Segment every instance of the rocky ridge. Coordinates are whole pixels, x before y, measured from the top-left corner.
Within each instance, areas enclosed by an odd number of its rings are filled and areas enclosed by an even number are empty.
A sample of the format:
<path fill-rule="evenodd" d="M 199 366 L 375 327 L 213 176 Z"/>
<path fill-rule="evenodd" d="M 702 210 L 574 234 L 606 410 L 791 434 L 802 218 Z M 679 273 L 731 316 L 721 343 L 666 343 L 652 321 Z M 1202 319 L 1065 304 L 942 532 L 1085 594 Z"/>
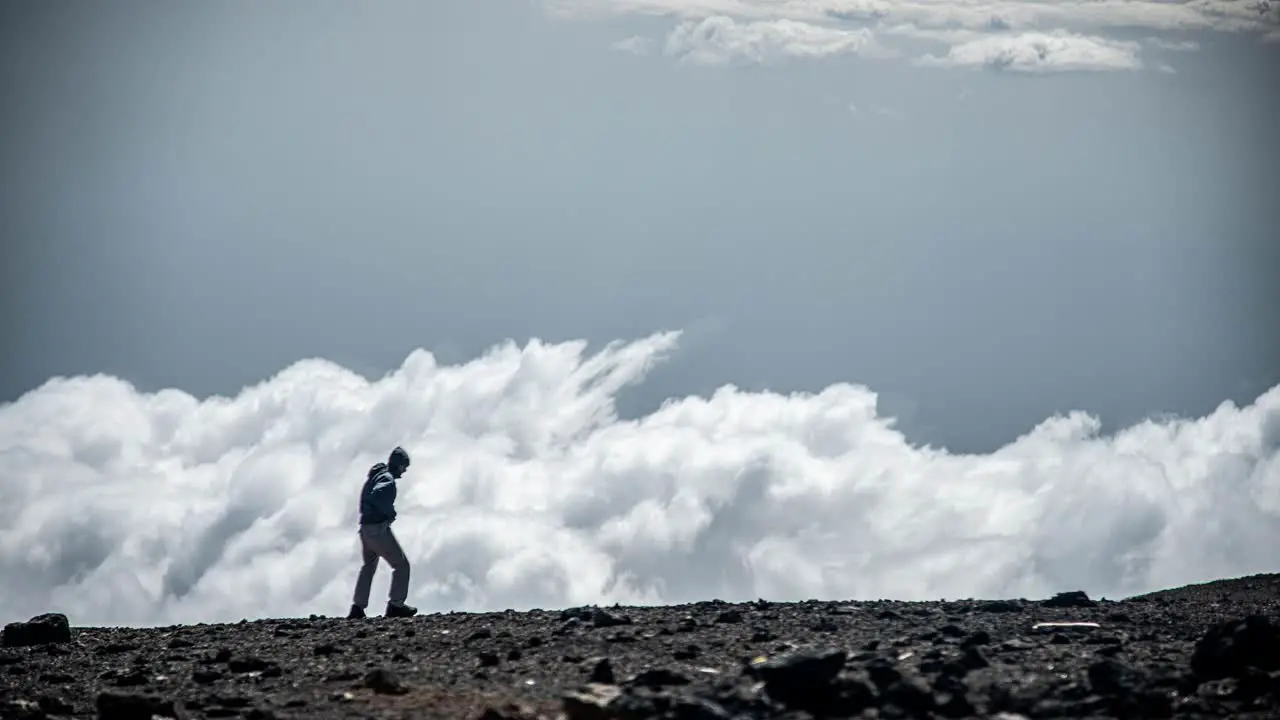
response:
<path fill-rule="evenodd" d="M 156 628 L 78 628 L 55 612 L 5 626 L 0 651 L 0 718 L 347 718 L 595 719 L 870 718 L 1220 717 L 1280 718 L 1280 575 L 1259 575 L 1178 588 L 1113 602 L 1070 591 L 1044 600 L 699 603 L 656 607 L 588 607 L 520 612 L 430 614 L 408 619 L 292 618 Z"/>

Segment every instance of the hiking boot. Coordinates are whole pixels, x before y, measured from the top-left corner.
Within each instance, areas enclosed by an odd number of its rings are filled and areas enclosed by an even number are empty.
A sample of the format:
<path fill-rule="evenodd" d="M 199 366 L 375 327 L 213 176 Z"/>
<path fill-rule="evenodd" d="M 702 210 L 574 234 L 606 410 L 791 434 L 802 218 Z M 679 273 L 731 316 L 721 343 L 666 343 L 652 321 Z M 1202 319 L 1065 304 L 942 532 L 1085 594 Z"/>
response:
<path fill-rule="evenodd" d="M 417 608 L 404 604 L 399 604 L 388 602 L 385 614 L 386 617 L 411 617 L 417 614 Z"/>
<path fill-rule="evenodd" d="M 347 619 L 362 619 L 366 617 L 366 615 L 363 607 L 353 604 L 347 616 Z"/>

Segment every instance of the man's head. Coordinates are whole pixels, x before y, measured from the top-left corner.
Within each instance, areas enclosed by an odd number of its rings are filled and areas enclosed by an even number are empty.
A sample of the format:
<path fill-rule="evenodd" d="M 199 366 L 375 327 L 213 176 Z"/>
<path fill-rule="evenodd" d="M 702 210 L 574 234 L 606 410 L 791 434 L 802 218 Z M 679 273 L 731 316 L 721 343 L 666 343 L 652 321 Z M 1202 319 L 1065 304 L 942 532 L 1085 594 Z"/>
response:
<path fill-rule="evenodd" d="M 387 463 L 389 472 L 397 479 L 401 477 L 406 469 L 410 466 L 410 459 L 408 454 L 402 447 L 396 447 L 391 452 Z"/>

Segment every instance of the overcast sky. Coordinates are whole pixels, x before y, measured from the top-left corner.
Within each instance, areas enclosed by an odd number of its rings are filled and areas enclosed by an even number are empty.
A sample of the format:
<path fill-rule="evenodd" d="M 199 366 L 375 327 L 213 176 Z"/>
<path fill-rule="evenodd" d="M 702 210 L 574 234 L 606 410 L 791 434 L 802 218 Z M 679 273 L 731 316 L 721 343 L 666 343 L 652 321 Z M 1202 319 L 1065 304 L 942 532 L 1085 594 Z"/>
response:
<path fill-rule="evenodd" d="M 6 4 L 0 55 L 4 336 L 0 396 L 11 401 L 56 375 L 111 373 L 148 391 L 173 386 L 198 395 L 235 393 L 306 357 L 323 357 L 375 379 L 420 346 L 459 363 L 504 340 L 634 339 L 665 329 L 685 331 L 674 358 L 623 400 L 627 415 L 651 411 L 664 399 L 735 384 L 743 388 L 817 391 L 836 381 L 867 385 L 913 441 L 975 451 L 996 448 L 1058 411 L 1089 410 L 1113 428 L 1155 413 L 1205 414 L 1226 399 L 1246 404 L 1280 380 L 1280 253 L 1274 210 L 1280 187 L 1274 136 L 1280 51 L 1277 14 L 1244 2 L 922 2 L 713 0 L 344 2 L 176 4 L 123 1 Z"/>
<path fill-rule="evenodd" d="M 356 492 L 370 464 L 402 444 L 415 459 L 398 492 L 396 533 L 414 565 L 409 600 L 427 612 L 695 600 L 1037 597 L 1074 589 L 1109 597 L 1274 569 L 1280 534 L 1280 251 L 1276 233 L 1279 11 L 1244 2 L 720 0 L 141 3 L 5 3 L 0 23 L 0 301 L 0 588 L 0 622 L 65 611 L 74 624 L 154 624 L 346 613 L 357 571 Z M 375 576 L 372 612 L 380 615 L 390 572 Z"/>

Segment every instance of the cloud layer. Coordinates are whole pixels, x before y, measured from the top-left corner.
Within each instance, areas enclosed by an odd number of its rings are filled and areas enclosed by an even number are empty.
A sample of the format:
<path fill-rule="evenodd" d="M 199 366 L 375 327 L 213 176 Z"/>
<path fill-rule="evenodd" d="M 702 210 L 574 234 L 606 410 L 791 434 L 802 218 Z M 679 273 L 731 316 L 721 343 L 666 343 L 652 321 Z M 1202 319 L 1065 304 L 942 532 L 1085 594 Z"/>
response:
<path fill-rule="evenodd" d="M 722 65 L 729 61 L 774 62 L 785 59 L 872 53 L 882 58 L 914 55 L 924 66 L 981 67 L 1010 71 L 1043 72 L 1130 70 L 1164 66 L 1143 61 L 1144 51 L 1159 59 L 1161 54 L 1194 46 L 1181 36 L 1198 32 L 1241 33 L 1272 39 L 1280 26 L 1280 4 L 1261 0 L 975 0 L 890 2 L 886 0 L 613 0 L 605 4 L 594 0 L 543 0 L 548 10 L 558 16 L 585 19 L 610 15 L 671 17 L 676 24 L 666 37 L 665 54 L 685 62 Z M 905 41 L 923 42 L 935 46 L 922 54 L 899 44 Z M 1145 44 L 1133 39 L 1146 35 Z"/>
<path fill-rule="evenodd" d="M 233 398 L 197 399 L 174 389 L 148 395 L 108 375 L 54 379 L 0 410 L 0 620 L 56 609 L 85 624 L 160 624 L 346 611 L 356 570 L 355 499 L 366 468 L 397 443 L 409 448 L 416 462 L 401 486 L 397 532 L 414 565 L 411 598 L 426 610 L 527 608 L 615 602 L 644 603 L 704 599 L 1037 596 L 1072 588 L 1113 596 L 1226 575 L 1274 570 L 1274 549 L 1280 546 L 1280 386 L 1241 409 L 1227 404 L 1203 419 L 1151 421 L 1106 438 L 1084 413 L 1052 418 L 990 455 L 960 455 L 914 446 L 876 412 L 876 396 L 865 387 L 836 384 L 816 394 L 777 395 L 724 388 L 708 398 L 674 398 L 648 417 L 622 422 L 613 415 L 613 398 L 676 347 L 678 334 L 665 333 L 589 353 L 582 343 L 505 345 L 462 365 L 442 366 L 428 352 L 416 352 L 395 372 L 372 382 L 327 361 L 305 360 Z M 384 565 L 374 585 L 380 603 L 390 578 Z"/>

